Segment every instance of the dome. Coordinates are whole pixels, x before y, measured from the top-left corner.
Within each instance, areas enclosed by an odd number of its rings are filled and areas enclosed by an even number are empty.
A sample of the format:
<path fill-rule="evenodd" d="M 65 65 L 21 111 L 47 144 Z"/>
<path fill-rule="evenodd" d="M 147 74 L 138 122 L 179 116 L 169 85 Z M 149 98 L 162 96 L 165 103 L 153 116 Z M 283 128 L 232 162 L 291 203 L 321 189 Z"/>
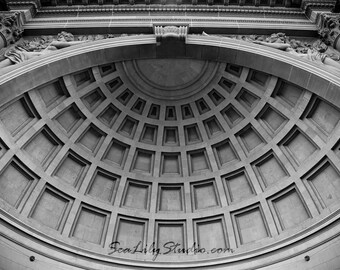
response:
<path fill-rule="evenodd" d="M 186 46 L 175 44 L 176 55 L 157 43 L 152 35 L 144 35 L 102 40 L 79 45 L 10 68 L 0 79 L 0 162 L 0 197 L 3 232 L 20 246 L 18 253 L 33 254 L 42 267 L 60 263 L 78 269 L 182 269 L 189 268 L 254 269 L 307 256 L 312 249 L 316 254 L 321 244 L 329 242 L 339 233 L 340 175 L 339 121 L 340 117 L 339 82 L 336 74 L 304 59 L 298 59 L 275 50 L 237 40 L 188 35 Z"/>

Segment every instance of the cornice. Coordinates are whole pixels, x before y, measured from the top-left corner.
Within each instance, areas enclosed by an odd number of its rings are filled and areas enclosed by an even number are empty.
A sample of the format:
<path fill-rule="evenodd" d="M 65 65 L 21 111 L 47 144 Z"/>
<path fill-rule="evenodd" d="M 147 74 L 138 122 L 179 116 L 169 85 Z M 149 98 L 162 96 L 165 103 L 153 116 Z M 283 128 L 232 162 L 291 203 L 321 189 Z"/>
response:
<path fill-rule="evenodd" d="M 157 5 L 121 5 L 113 6 L 92 6 L 50 7 L 40 9 L 36 17 L 24 26 L 26 30 L 33 29 L 41 29 L 47 27 L 40 24 L 48 24 L 47 28 L 54 28 L 63 27 L 68 28 L 72 32 L 74 28 L 81 29 L 89 29 L 88 23 L 94 29 L 100 27 L 107 27 L 106 31 L 113 32 L 108 29 L 112 28 L 123 27 L 128 28 L 133 26 L 139 28 L 152 26 L 155 21 L 161 23 L 172 25 L 173 24 L 187 24 L 191 26 L 204 27 L 215 27 L 224 32 L 224 30 L 233 29 L 232 34 L 238 32 L 238 29 L 248 29 L 249 35 L 252 28 L 256 28 L 273 32 L 278 30 L 283 31 L 287 29 L 313 31 L 317 30 L 314 24 L 308 20 L 300 9 L 274 8 L 249 8 L 222 6 L 179 6 L 175 5 L 171 6 Z M 81 33 L 85 34 L 85 30 Z"/>
<path fill-rule="evenodd" d="M 309 26 L 314 24 L 309 21 L 303 20 L 284 20 L 276 19 L 252 18 L 248 19 L 244 18 L 232 18 L 224 17 L 226 18 L 199 17 L 181 17 L 181 16 L 169 18 L 162 16 L 140 16 L 137 18 L 120 17 L 108 18 L 94 18 L 90 17 L 86 18 L 75 18 L 71 19 L 65 18 L 59 19 L 55 18 L 41 19 L 35 19 L 25 25 L 25 27 L 29 27 L 30 25 L 44 23 L 65 23 L 69 24 L 76 23 L 108 23 L 113 24 L 116 22 L 132 23 L 135 22 L 148 22 L 152 21 L 163 22 L 185 22 L 190 24 L 192 22 L 216 22 L 243 23 L 255 23 L 286 24 L 291 25 L 296 24 Z M 265 26 L 270 28 L 270 25 Z"/>
<path fill-rule="evenodd" d="M 299 9 L 295 8 L 290 9 L 284 8 L 270 8 L 268 7 L 256 8 L 228 7 L 220 5 L 213 6 L 199 5 L 196 6 L 186 5 L 181 6 L 177 5 L 132 5 L 108 5 L 106 6 L 68 6 L 48 7 L 44 7 L 39 10 L 38 14 L 73 13 L 75 12 L 80 13 L 93 13 L 110 12 L 129 13 L 152 12 L 189 12 L 198 13 L 207 12 L 211 13 L 218 12 L 223 13 L 246 14 L 256 14 L 285 15 L 300 16 L 305 13 Z"/>
<path fill-rule="evenodd" d="M 45 35 L 56 34 L 61 31 L 65 30 L 77 35 L 80 34 L 94 34 L 98 33 L 105 34 L 120 34 L 125 33 L 130 34 L 147 33 L 151 33 L 153 24 L 170 25 L 190 25 L 190 33 L 201 33 L 205 28 L 209 33 L 231 34 L 271 34 L 275 32 L 284 32 L 288 35 L 311 36 L 315 36 L 317 32 L 317 26 L 308 20 L 302 20 L 270 18 L 258 18 L 250 17 L 249 19 L 245 17 L 240 18 L 230 17 L 204 16 L 166 16 L 156 15 L 154 16 L 125 16 L 87 17 L 69 18 L 65 17 L 61 18 L 37 18 L 24 25 L 25 35 Z"/>

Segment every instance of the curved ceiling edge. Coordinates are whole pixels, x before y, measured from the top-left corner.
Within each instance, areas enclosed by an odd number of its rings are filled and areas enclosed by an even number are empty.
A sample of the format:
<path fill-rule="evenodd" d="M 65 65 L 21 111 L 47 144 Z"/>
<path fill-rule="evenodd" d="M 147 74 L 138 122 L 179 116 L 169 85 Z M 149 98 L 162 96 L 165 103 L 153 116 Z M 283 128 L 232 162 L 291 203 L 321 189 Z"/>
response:
<path fill-rule="evenodd" d="M 60 262 L 84 269 L 94 270 L 99 261 L 104 270 L 111 269 L 113 264 L 124 268 L 129 267 L 139 269 L 168 269 L 184 269 L 182 268 L 199 269 L 221 266 L 226 270 L 231 269 L 235 270 L 240 269 L 250 269 L 259 268 L 275 264 L 300 255 L 313 249 L 335 238 L 340 236 L 340 209 L 319 222 L 322 226 L 315 225 L 304 231 L 267 247 L 264 247 L 259 250 L 245 252 L 245 254 L 239 254 L 236 256 L 216 258 L 196 262 L 188 261 L 177 262 L 170 265 L 165 262 L 153 262 L 147 261 L 129 260 L 122 258 L 113 257 L 96 254 L 90 251 L 74 249 L 72 246 L 68 246 L 44 235 L 22 223 L 19 224 L 7 213 L 0 212 L 1 221 L 0 226 L 6 227 L 0 234 L 2 236 L 14 242 L 27 249 Z M 14 228 L 30 238 L 29 244 L 21 242 L 22 238 L 16 233 L 11 233 Z M 294 254 L 285 252 L 285 250 L 294 248 Z M 76 263 L 73 258 L 75 253 L 78 258 Z"/>

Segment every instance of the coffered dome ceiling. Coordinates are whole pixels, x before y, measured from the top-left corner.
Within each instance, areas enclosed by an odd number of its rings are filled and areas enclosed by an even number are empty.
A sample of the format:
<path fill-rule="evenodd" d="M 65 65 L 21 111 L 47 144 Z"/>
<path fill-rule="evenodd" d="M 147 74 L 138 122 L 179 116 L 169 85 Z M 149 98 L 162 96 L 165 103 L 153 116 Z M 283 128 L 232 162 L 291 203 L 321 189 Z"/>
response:
<path fill-rule="evenodd" d="M 173 262 L 172 267 L 213 265 L 225 262 L 233 263 L 290 244 L 324 224 L 324 219 L 337 211 L 339 205 L 340 183 L 339 119 L 340 111 L 338 106 L 306 88 L 265 72 L 232 63 L 197 59 L 136 59 L 97 65 L 61 76 L 21 94 L 1 106 L 0 111 L 1 148 L 0 199 L 3 210 L 25 228 L 37 233 L 42 240 L 67 250 L 105 262 L 152 267 L 168 267 L 165 262 Z M 150 251 L 118 253 L 110 243 L 118 241 L 120 247 L 128 248 L 157 247 L 162 253 L 157 256 Z M 179 248 L 189 249 L 195 244 L 206 252 L 168 252 L 167 242 L 179 243 Z"/>

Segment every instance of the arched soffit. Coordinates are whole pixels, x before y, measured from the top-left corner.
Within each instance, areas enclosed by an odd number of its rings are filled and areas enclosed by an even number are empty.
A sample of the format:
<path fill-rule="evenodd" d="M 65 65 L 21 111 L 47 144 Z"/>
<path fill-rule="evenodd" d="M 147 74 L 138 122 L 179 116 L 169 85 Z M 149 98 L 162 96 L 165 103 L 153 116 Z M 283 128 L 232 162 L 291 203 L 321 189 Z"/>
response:
<path fill-rule="evenodd" d="M 115 216 L 117 213 L 112 210 L 112 204 L 104 204 L 86 195 L 92 192 L 84 184 L 80 196 L 76 190 L 65 188 L 54 177 L 56 175 L 61 179 L 67 168 L 61 169 L 66 159 L 70 165 L 75 160 L 82 160 L 74 165 L 88 168 L 93 161 L 105 168 L 102 173 L 105 176 L 107 171 L 114 175 L 124 174 L 120 168 L 110 171 L 110 166 L 97 157 L 98 146 L 88 142 L 97 138 L 98 144 L 106 145 L 108 150 L 111 147 L 111 138 L 121 140 L 121 145 L 133 145 L 137 150 L 131 156 L 125 173 L 138 182 L 130 181 L 132 188 L 144 181 L 148 182 L 148 190 L 153 184 L 169 184 L 159 168 L 156 171 L 147 175 L 134 174 L 139 166 L 144 170 L 144 160 L 155 160 L 154 156 L 151 159 L 148 150 L 157 152 L 159 158 L 166 152 L 168 164 L 173 164 L 174 151 L 181 152 L 183 169 L 189 171 L 186 177 L 179 173 L 179 180 L 174 180 L 172 184 L 183 184 L 189 193 L 207 188 L 206 191 L 215 188 L 213 181 L 209 181 L 215 177 L 220 179 L 219 193 L 223 193 L 228 187 L 223 186 L 221 178 L 233 180 L 240 175 L 246 180 L 245 170 L 239 170 L 246 166 L 248 171 L 252 171 L 253 167 L 261 167 L 264 164 L 274 164 L 285 180 L 285 183 L 272 185 L 269 191 L 264 179 L 261 188 L 259 183 L 256 192 L 254 190 L 245 201 L 233 203 L 233 198 L 224 195 L 224 205 L 216 201 L 215 208 L 201 210 L 201 205 L 172 216 L 154 209 L 153 211 L 141 211 L 129 208 L 120 209 L 120 204 L 115 206 L 121 220 L 116 222 L 128 226 L 130 221 L 138 225 L 140 221 L 149 220 L 153 227 L 170 229 L 174 225 L 168 219 L 170 216 L 178 228 L 189 226 L 201 229 L 203 234 L 213 227 L 205 227 L 206 224 L 228 228 L 231 243 L 242 251 L 228 256 L 203 257 L 172 257 L 169 261 L 173 262 L 170 266 L 167 263 L 167 257 L 152 262 L 148 256 L 149 261 L 143 261 L 143 256 L 122 258 L 118 256 L 109 256 L 102 245 L 103 239 L 86 239 L 100 245 L 93 248 L 89 245 L 78 240 L 76 248 L 72 243 L 72 237 L 81 238 L 71 223 L 65 225 L 71 233 L 67 236 L 55 231 L 49 235 L 47 229 L 40 231 L 29 225 L 47 221 L 41 216 L 44 212 L 35 212 L 32 210 L 37 208 L 33 200 L 24 219 L 13 218 L 12 214 L 17 210 L 4 206 L 1 212 L 2 219 L 18 233 L 8 230 L 7 234 L 2 235 L 14 241 L 21 242 L 20 236 L 26 236 L 25 243 L 21 243 L 26 248 L 59 261 L 86 269 L 97 269 L 99 263 L 103 269 L 108 269 L 114 264 L 115 266 L 159 269 L 194 267 L 201 268 L 204 266 L 213 268 L 220 266 L 226 269 L 244 269 L 269 265 L 298 255 L 313 247 L 317 246 L 340 234 L 338 224 L 339 210 L 334 208 L 338 206 L 338 201 L 331 199 L 330 205 L 319 203 L 319 205 L 304 209 L 300 196 L 300 189 L 307 193 L 301 180 L 295 190 L 295 179 L 318 179 L 322 184 L 330 179 L 317 177 L 319 168 L 325 168 L 325 175 L 338 174 L 335 163 L 339 155 L 338 147 L 338 120 L 340 118 L 340 84 L 337 75 L 307 61 L 299 60 L 283 52 L 261 47 L 256 45 L 217 37 L 188 36 L 186 43 L 168 43 L 157 45 L 154 36 L 137 36 L 95 42 L 73 47 L 2 70 L 4 74 L 0 77 L 0 107 L 27 92 L 64 76 L 94 67 L 98 71 L 98 67 L 108 63 L 117 63 L 117 68 L 128 73 L 129 69 L 134 71 L 133 61 L 140 61 L 147 66 L 149 59 L 171 58 L 185 59 L 182 65 L 191 68 L 187 60 L 202 61 L 194 67 L 199 67 L 183 82 L 184 88 L 193 85 L 192 80 L 201 76 L 201 71 L 205 70 L 207 60 L 220 65 L 223 73 L 228 63 L 246 68 L 245 77 L 249 76 L 250 82 L 263 83 L 267 88 L 268 74 L 274 75 L 273 82 L 277 82 L 277 77 L 308 91 L 301 91 L 293 87 L 299 94 L 299 98 L 293 97 L 293 105 L 279 107 L 284 110 L 281 112 L 274 106 L 282 98 L 275 94 L 270 105 L 266 106 L 264 100 L 265 93 L 272 94 L 275 86 L 272 84 L 269 92 L 253 90 L 262 96 L 258 106 L 256 116 L 249 113 L 238 127 L 233 127 L 233 122 L 229 130 L 237 146 L 236 152 L 243 155 L 241 164 L 229 170 L 223 163 L 228 163 L 220 157 L 226 144 L 219 144 L 228 140 L 229 134 L 222 134 L 218 122 L 209 122 L 214 112 L 202 113 L 204 116 L 196 118 L 200 121 L 197 127 L 207 140 L 197 144 L 190 142 L 190 133 L 195 137 L 191 124 L 196 124 L 193 120 L 184 119 L 172 123 L 185 122 L 179 126 L 188 138 L 181 134 L 183 145 L 166 146 L 158 139 L 158 144 L 149 144 L 142 137 L 138 142 L 133 137 L 124 137 L 119 126 L 117 133 L 92 115 L 91 98 L 87 99 L 93 89 L 86 89 L 86 95 L 81 96 L 77 94 L 77 86 L 70 87 L 72 89 L 71 97 L 57 109 L 49 107 L 49 114 L 52 111 L 53 117 L 47 117 L 38 120 L 36 116 L 32 122 L 38 130 L 37 135 L 33 129 L 18 130 L 16 124 L 21 125 L 20 121 L 12 125 L 9 110 L 0 110 L 2 120 L 13 136 L 9 135 L 10 153 L 4 156 L 7 158 L 7 163 L 15 164 L 10 168 L 16 168 L 25 163 L 31 169 L 37 165 L 25 154 L 31 150 L 37 159 L 40 157 L 35 150 L 40 139 L 47 141 L 47 145 L 52 145 L 54 156 L 49 161 L 39 160 L 40 164 L 54 163 L 51 161 L 57 156 L 58 161 L 45 172 L 45 167 L 37 170 L 38 177 L 33 174 L 30 177 L 36 179 L 46 177 L 46 195 L 56 194 L 61 197 L 78 199 L 79 210 L 74 210 L 73 219 L 79 221 L 81 213 L 86 216 L 93 210 L 99 217 L 105 216 L 107 212 Z M 261 215 L 270 216 L 276 202 L 280 207 L 287 207 L 285 198 L 298 202 L 304 215 L 302 225 L 296 230 L 286 231 L 284 227 L 296 226 L 286 219 L 287 224 L 281 224 L 278 217 L 263 227 L 261 221 L 257 226 L 265 229 L 259 232 L 259 239 L 253 239 L 246 228 L 241 228 L 234 236 L 233 229 L 239 220 L 241 224 L 248 225 L 246 220 L 253 218 L 259 222 Z M 59 120 L 59 113 L 65 110 L 74 101 L 82 108 L 89 128 L 80 125 L 65 135 L 59 127 L 68 123 L 67 116 Z M 238 108 L 247 114 L 247 104 L 243 108 L 241 103 L 246 103 L 253 92 L 243 92 L 240 86 L 235 99 L 241 102 Z M 282 155 L 296 159 L 289 167 L 288 171 L 279 167 L 285 168 L 286 164 L 274 161 L 282 157 L 270 151 L 275 148 Z M 202 160 L 217 160 L 206 175 L 194 174 L 202 169 Z M 309 166 L 300 166 L 309 155 L 316 153 L 318 161 Z M 308 151 L 301 156 L 298 152 L 290 149 L 303 143 Z M 320 120 L 328 109 L 331 113 L 331 121 L 325 124 Z M 225 224 L 220 217 L 223 216 L 226 209 L 233 217 Z M 105 225 L 107 238 L 114 234 L 114 226 Z M 148 127 L 148 116 L 144 114 L 137 119 Z M 86 153 L 82 147 L 93 147 L 91 153 L 81 158 L 82 153 Z M 201 153 L 208 140 L 210 156 Z M 250 177 L 255 179 L 262 177 L 257 168 Z M 268 201 L 271 209 L 266 205 L 265 214 L 262 211 L 261 201 Z M 89 168 L 87 182 L 90 183 L 90 173 L 95 174 L 95 167 Z M 243 248 L 243 241 L 255 242 L 253 246 Z M 166 126 L 158 120 L 151 123 L 162 128 Z M 275 231 L 275 226 L 282 227 L 276 235 L 270 235 L 270 232 Z M 264 174 L 273 175 L 268 166 L 263 166 L 266 171 Z M 151 191 L 155 204 L 157 190 L 154 188 Z M 160 78 L 153 78 L 151 84 L 160 84 Z M 295 126 L 301 116 L 303 119 L 301 127 Z M 190 165 L 185 164 L 187 159 L 197 160 Z M 126 196 L 123 185 L 120 187 L 121 196 Z M 94 100 L 106 98 L 99 94 L 94 96 Z M 217 216 L 217 219 L 204 220 L 207 216 Z M 162 66 L 162 60 L 155 66 L 155 71 Z M 40 108 L 50 106 L 48 94 L 46 99 L 48 102 Z M 137 166 L 132 156 L 142 161 Z M 137 148 L 146 148 L 140 155 Z M 294 254 L 285 251 L 294 247 Z M 210 70 L 219 70 L 220 67 L 210 67 Z M 32 101 L 39 105 L 39 97 Z M 122 107 L 126 115 L 131 111 Z M 168 221 L 164 226 L 159 220 Z M 257 153 L 253 154 L 252 147 L 256 148 Z M 323 198 L 328 194 L 322 193 L 319 197 Z M 217 137 L 213 134 L 217 127 Z M 308 243 L 307 245 L 300 245 L 301 242 Z M 17 101 L 18 108 L 23 108 Z M 126 118 L 121 117 L 121 124 Z M 5 194 L 0 195 L 10 200 Z M 74 258 L 75 253 L 78 257 L 76 261 Z M 308 118 L 302 110 L 308 113 Z M 55 191 L 60 188 L 63 192 Z M 193 240 L 192 234 L 188 239 Z M 143 74 L 149 78 L 150 74 Z M 64 150 L 58 152 L 65 145 Z M 197 166 L 198 168 L 184 168 Z M 71 78 L 68 82 L 74 83 Z M 266 75 L 264 77 L 258 71 Z"/>

